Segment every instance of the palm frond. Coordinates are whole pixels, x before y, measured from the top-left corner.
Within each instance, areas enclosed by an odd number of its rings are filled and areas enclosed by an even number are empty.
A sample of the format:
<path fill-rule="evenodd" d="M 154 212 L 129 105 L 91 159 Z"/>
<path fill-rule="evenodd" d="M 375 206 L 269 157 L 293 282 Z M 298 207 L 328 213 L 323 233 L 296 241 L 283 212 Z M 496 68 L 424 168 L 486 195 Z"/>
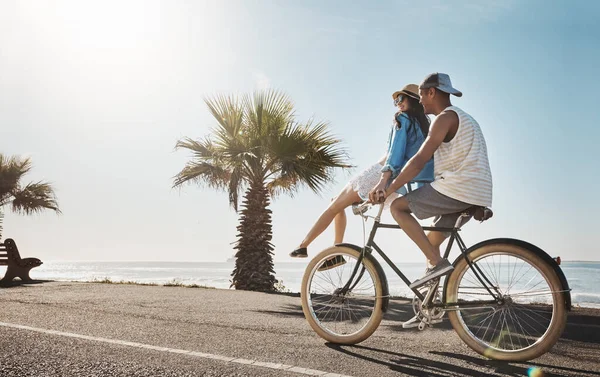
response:
<path fill-rule="evenodd" d="M 32 169 L 32 161 L 28 158 L 22 158 L 15 156 L 5 156 L 0 153 L 0 203 L 4 203 L 13 190 L 19 186 L 19 183 L 23 176 L 27 174 Z"/>
<path fill-rule="evenodd" d="M 209 110 L 219 125 L 217 134 L 222 133 L 217 139 L 229 140 L 238 138 L 242 130 L 244 113 L 242 102 L 233 96 L 228 96 L 218 95 L 211 98 L 205 98 L 205 102 Z"/>
<path fill-rule="evenodd" d="M 293 198 L 300 186 L 298 183 L 298 177 L 294 174 L 288 174 L 286 175 L 281 175 L 269 181 L 266 186 L 270 196 L 274 199 L 282 195 L 286 194 Z"/>
<path fill-rule="evenodd" d="M 245 119 L 250 132 L 252 132 L 255 140 L 261 142 L 262 146 L 271 137 L 279 135 L 284 130 L 288 123 L 294 119 L 294 105 L 292 100 L 283 92 L 273 89 L 269 89 L 254 92 L 252 95 L 248 95 L 244 97 Z"/>
<path fill-rule="evenodd" d="M 195 158 L 201 159 L 207 161 L 213 161 L 219 159 L 219 155 L 217 149 L 216 151 L 209 138 L 200 141 L 194 140 L 190 138 L 185 138 L 178 140 L 175 146 L 175 150 L 182 149 L 186 149 L 193 152 Z"/>
<path fill-rule="evenodd" d="M 200 161 L 190 161 L 185 166 L 173 179 L 173 187 L 179 187 L 186 183 L 206 184 L 209 188 L 220 189 L 226 188 L 230 177 L 230 172 L 223 168 L 212 164 Z"/>
<path fill-rule="evenodd" d="M 239 164 L 242 159 L 249 158 L 253 158 L 254 154 L 247 144 L 249 139 L 247 128 L 243 123 L 244 113 L 243 103 L 234 97 L 228 96 L 215 96 L 217 97 L 204 99 L 211 113 L 218 123 L 218 126 L 212 130 L 212 138 L 210 142 L 214 150 L 219 152 L 221 157 L 228 160 L 228 164 Z"/>
<path fill-rule="evenodd" d="M 229 202 L 236 212 L 238 211 L 238 205 L 240 192 L 241 192 L 244 180 L 244 171 L 243 167 L 238 167 L 232 171 L 229 181 L 228 191 L 229 197 Z"/>
<path fill-rule="evenodd" d="M 304 184 L 317 193 L 321 191 L 326 184 L 332 181 L 334 168 L 348 168 L 353 167 L 345 162 L 348 158 L 346 151 L 340 146 L 341 141 L 329 133 L 327 123 L 323 122 L 314 124 L 310 121 L 305 124 L 291 124 L 280 138 L 278 143 L 271 147 L 272 154 L 270 162 L 273 179 L 273 192 L 277 184 L 282 183 L 283 191 L 290 192 L 284 187 L 292 181 L 299 185 Z"/>
<path fill-rule="evenodd" d="M 23 213 L 28 215 L 34 213 L 40 212 L 45 209 L 49 209 L 53 210 L 57 213 L 61 213 L 59 209 L 55 194 L 50 184 L 42 182 L 38 182 L 36 183 L 30 183 L 22 189 L 19 189 L 12 192 L 13 199 L 12 206 L 13 211 Z"/>

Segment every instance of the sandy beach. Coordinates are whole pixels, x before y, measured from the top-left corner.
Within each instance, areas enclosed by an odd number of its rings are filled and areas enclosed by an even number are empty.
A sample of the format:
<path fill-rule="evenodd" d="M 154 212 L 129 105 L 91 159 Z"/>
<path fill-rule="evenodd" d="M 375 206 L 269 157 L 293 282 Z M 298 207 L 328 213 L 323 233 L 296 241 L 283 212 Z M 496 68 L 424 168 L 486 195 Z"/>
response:
<path fill-rule="evenodd" d="M 462 343 L 446 321 L 424 332 L 401 329 L 401 322 L 411 318 L 411 309 L 406 300 L 394 300 L 380 327 L 369 339 L 357 346 L 338 346 L 326 343 L 313 332 L 305 321 L 297 295 L 271 294 L 215 289 L 89 283 L 43 282 L 38 284 L 18 285 L 0 289 L 0 358 L 0 376 L 300 376 L 304 375 L 343 376 L 526 376 L 530 368 L 537 368 L 547 376 L 600 376 L 600 310 L 576 308 L 570 313 L 567 327 L 558 344 L 546 355 L 527 363 L 511 363 L 490 361 L 473 352 Z"/>

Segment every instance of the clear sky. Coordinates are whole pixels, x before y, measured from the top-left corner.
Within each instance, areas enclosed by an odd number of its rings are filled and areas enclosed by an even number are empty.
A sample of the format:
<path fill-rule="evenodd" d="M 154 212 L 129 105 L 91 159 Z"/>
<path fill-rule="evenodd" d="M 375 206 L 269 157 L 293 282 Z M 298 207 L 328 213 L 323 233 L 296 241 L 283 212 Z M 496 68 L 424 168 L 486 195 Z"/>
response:
<path fill-rule="evenodd" d="M 467 244 L 491 237 L 523 238 L 566 260 L 600 260 L 599 244 L 593 235 L 600 224 L 600 203 L 598 91 L 600 87 L 600 1 L 360 1 L 80 1 L 0 1 L 0 6 L 0 151 L 5 154 L 31 156 L 35 168 L 26 180 L 49 180 L 55 187 L 63 215 L 49 213 L 28 217 L 6 213 L 4 236 L 15 238 L 23 254 L 47 260 L 144 260 L 223 261 L 231 255 L 238 220 L 224 193 L 193 186 L 172 190 L 172 179 L 190 156 L 172 148 L 180 137 L 204 138 L 216 124 L 209 114 L 202 97 L 219 93 L 246 93 L 258 88 L 272 87 L 284 90 L 295 102 L 299 119 L 329 120 L 333 132 L 343 140 L 356 169 L 348 173 L 341 172 L 320 197 L 303 188 L 294 198 L 280 197 L 272 203 L 275 261 L 289 261 L 287 254 L 298 244 L 318 215 L 352 175 L 377 160 L 383 154 L 394 109 L 390 93 L 409 83 L 419 83 L 428 72 L 447 72 L 464 96 L 453 103 L 476 117 L 486 137 L 494 182 L 494 219 L 482 224 L 473 221 L 463 228 Z M 422 255 L 401 231 L 383 230 L 377 238 L 394 260 L 423 261 Z M 360 219 L 349 214 L 347 242 L 362 243 Z M 333 232 L 329 229 L 308 249 L 311 256 L 332 242 Z"/>

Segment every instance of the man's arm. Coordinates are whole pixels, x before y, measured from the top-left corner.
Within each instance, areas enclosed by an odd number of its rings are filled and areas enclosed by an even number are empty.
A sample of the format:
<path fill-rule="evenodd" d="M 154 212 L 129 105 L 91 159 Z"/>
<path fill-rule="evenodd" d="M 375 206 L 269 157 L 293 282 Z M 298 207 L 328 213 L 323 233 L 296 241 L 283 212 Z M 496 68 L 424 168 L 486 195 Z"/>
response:
<path fill-rule="evenodd" d="M 444 140 L 448 134 L 454 127 L 458 126 L 458 116 L 453 112 L 444 112 L 435 119 L 430 127 L 428 135 L 418 152 L 408 161 L 398 176 L 392 182 L 386 191 L 386 197 L 410 181 L 421 172 L 427 162 L 433 157 L 434 153 Z"/>

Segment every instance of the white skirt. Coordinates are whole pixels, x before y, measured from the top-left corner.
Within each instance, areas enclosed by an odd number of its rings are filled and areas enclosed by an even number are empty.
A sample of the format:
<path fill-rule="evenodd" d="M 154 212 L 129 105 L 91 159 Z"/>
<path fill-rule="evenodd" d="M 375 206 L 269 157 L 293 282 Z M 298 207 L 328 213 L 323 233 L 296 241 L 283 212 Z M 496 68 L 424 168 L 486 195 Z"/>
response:
<path fill-rule="evenodd" d="M 359 174 L 353 177 L 349 182 L 349 184 L 354 191 L 358 193 L 362 200 L 368 200 L 368 193 L 378 184 L 381 177 L 383 165 L 376 163 L 375 164 L 364 170 Z M 387 197 L 384 204 L 384 208 L 389 208 L 392 201 L 396 199 L 399 195 L 396 191 L 394 193 Z"/>

